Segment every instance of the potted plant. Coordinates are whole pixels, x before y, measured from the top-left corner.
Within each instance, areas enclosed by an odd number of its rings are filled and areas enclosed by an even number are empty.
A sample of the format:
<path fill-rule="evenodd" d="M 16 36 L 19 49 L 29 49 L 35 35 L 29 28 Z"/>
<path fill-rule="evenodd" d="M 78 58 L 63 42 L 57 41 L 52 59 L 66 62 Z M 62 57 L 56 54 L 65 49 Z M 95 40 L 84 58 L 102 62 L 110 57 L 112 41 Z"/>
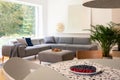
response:
<path fill-rule="evenodd" d="M 118 37 L 117 30 L 113 29 L 113 25 L 109 24 L 106 26 L 102 25 L 98 25 L 94 26 L 92 24 L 92 29 L 89 31 L 91 31 L 91 35 L 90 36 L 91 40 L 95 41 L 93 42 L 98 42 L 99 46 L 101 47 L 102 51 L 104 57 L 110 57 L 109 52 L 110 54 L 110 51 L 115 44 L 116 44 L 118 40 L 117 39 Z"/>
<path fill-rule="evenodd" d="M 118 49 L 116 50 L 120 51 L 120 23 L 116 24 L 118 23 L 111 22 L 111 24 L 115 27 L 113 27 L 116 31 L 117 29 L 117 37 L 118 35 L 117 41 Z"/>
<path fill-rule="evenodd" d="M 117 39 L 116 37 L 117 41 L 117 47 L 113 49 L 111 55 L 113 58 L 117 58 L 120 57 L 120 23 L 115 23 L 111 22 L 112 25 L 114 26 L 113 29 L 117 30 Z"/>

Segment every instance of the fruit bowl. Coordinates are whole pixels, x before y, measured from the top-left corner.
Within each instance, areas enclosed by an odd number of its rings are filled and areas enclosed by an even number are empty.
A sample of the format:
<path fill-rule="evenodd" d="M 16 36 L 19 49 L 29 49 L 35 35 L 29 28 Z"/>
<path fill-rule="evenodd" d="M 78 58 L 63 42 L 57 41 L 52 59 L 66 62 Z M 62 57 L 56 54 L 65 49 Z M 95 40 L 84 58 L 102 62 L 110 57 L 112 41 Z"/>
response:
<path fill-rule="evenodd" d="M 52 51 L 54 52 L 58 52 L 63 51 L 61 49 L 57 48 L 53 48 Z"/>
<path fill-rule="evenodd" d="M 76 66 L 71 66 L 70 68 L 71 72 L 75 73 L 76 74 L 87 74 L 85 75 L 95 74 L 99 73 L 101 70 L 96 68 L 96 67 L 88 65 L 74 65 Z"/>

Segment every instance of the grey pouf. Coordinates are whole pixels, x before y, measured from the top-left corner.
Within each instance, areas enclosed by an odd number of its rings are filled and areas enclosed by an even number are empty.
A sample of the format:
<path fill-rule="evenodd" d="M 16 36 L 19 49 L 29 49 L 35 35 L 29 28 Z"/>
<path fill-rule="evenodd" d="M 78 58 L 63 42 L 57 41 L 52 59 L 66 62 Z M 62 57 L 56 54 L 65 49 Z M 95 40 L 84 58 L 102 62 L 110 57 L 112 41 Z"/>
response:
<path fill-rule="evenodd" d="M 46 50 L 39 52 L 38 57 L 40 61 L 41 63 L 41 61 L 55 63 L 56 62 L 68 60 L 72 60 L 74 57 L 75 56 L 73 52 L 69 50 L 63 50 L 59 52 L 55 52 L 50 49 L 48 50 Z"/>

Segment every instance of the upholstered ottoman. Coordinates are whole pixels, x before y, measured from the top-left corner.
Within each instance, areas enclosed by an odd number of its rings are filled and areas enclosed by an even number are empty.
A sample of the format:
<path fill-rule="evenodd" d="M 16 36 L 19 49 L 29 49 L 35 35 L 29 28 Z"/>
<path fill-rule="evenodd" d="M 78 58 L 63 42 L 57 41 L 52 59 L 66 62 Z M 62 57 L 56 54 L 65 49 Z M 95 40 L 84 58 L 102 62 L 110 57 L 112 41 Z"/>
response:
<path fill-rule="evenodd" d="M 72 60 L 74 57 L 74 53 L 72 51 L 68 50 L 63 50 L 59 52 L 55 52 L 50 49 L 48 50 L 46 50 L 39 52 L 38 57 L 40 61 L 41 63 L 41 61 L 55 63 L 56 62 L 68 60 Z"/>

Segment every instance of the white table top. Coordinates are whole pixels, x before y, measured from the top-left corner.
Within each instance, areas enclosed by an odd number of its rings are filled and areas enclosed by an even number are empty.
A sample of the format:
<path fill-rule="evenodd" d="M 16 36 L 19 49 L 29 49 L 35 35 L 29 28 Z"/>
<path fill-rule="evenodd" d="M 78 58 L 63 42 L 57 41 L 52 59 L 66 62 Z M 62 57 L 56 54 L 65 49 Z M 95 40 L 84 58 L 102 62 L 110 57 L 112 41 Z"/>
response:
<path fill-rule="evenodd" d="M 114 59 L 85 59 L 83 60 L 73 60 L 61 62 L 53 64 L 50 65 L 50 68 L 62 74 L 68 78 L 70 80 L 120 80 L 120 59 L 112 60 Z M 97 69 L 101 69 L 103 72 L 99 74 L 94 75 L 90 76 L 92 75 L 78 75 L 77 73 L 77 75 L 71 72 L 70 67 L 74 65 L 85 65 L 83 64 L 95 66 Z"/>
<path fill-rule="evenodd" d="M 94 62 L 100 64 L 104 66 L 107 66 L 115 69 L 119 69 L 120 71 L 120 59 L 89 59 L 89 61 Z"/>

